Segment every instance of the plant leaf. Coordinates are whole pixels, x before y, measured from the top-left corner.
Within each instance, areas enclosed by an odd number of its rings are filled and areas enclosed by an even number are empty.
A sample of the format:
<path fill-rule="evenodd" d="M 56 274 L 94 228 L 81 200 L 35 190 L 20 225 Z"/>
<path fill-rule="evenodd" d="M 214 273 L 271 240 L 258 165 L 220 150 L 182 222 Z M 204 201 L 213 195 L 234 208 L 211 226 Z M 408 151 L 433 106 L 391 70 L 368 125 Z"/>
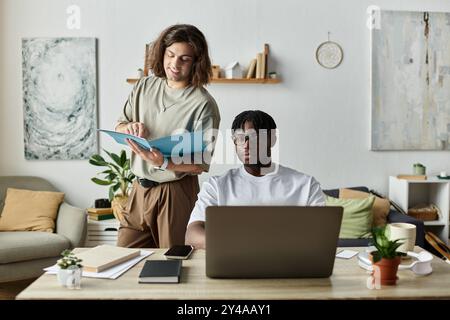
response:
<path fill-rule="evenodd" d="M 109 156 L 118 166 L 122 167 L 120 158 L 117 154 L 110 152 L 106 151 L 108 150 L 103 149 Z"/>
<path fill-rule="evenodd" d="M 123 168 L 125 168 L 125 165 L 127 161 L 127 158 L 125 150 L 122 149 L 120 153 L 120 166 Z"/>
<path fill-rule="evenodd" d="M 99 161 L 92 159 L 91 160 L 90 158 L 89 163 L 95 166 L 107 166 L 109 165 L 105 162 Z"/>
<path fill-rule="evenodd" d="M 118 183 L 113 186 L 112 187 L 114 192 L 118 190 L 120 188 L 121 184 L 120 182 Z"/>
<path fill-rule="evenodd" d="M 114 197 L 114 194 L 113 187 L 112 185 L 109 189 L 109 200 L 112 201 Z"/>
<path fill-rule="evenodd" d="M 111 185 L 112 183 L 112 181 L 103 180 L 93 177 L 95 178 L 91 178 L 92 181 L 97 184 L 102 185 Z"/>

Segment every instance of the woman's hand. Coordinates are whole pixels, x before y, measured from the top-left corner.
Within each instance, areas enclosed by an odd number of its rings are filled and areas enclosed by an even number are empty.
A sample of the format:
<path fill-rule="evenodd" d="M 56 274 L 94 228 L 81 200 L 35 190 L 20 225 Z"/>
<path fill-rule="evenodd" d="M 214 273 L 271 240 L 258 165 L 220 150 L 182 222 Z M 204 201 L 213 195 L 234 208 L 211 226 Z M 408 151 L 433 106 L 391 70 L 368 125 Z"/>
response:
<path fill-rule="evenodd" d="M 127 142 L 133 152 L 139 156 L 144 160 L 151 163 L 152 165 L 160 167 L 164 162 L 164 158 L 163 155 L 158 149 L 154 148 L 150 151 L 140 147 L 138 144 L 130 139 L 127 139 Z"/>
<path fill-rule="evenodd" d="M 134 135 L 138 137 L 144 138 L 148 137 L 149 133 L 148 129 L 145 127 L 144 123 L 138 122 L 131 122 L 126 124 L 125 123 L 124 132 L 124 133 Z"/>

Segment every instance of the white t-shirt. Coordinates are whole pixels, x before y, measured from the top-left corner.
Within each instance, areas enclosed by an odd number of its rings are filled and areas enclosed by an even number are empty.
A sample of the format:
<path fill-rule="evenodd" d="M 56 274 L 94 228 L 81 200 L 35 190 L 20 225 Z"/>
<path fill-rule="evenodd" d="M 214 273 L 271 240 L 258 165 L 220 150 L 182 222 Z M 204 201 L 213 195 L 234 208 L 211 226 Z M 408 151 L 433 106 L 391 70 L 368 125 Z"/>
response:
<path fill-rule="evenodd" d="M 278 170 L 261 177 L 257 177 L 250 174 L 245 170 L 243 166 L 230 170 L 221 176 L 213 176 L 204 182 L 193 210 L 190 217 L 189 224 L 195 221 L 205 221 L 205 211 L 208 206 L 259 205 L 287 205 L 310 206 L 320 206 L 325 205 L 325 196 L 319 184 L 314 177 L 307 175 L 290 168 L 279 165 Z"/>

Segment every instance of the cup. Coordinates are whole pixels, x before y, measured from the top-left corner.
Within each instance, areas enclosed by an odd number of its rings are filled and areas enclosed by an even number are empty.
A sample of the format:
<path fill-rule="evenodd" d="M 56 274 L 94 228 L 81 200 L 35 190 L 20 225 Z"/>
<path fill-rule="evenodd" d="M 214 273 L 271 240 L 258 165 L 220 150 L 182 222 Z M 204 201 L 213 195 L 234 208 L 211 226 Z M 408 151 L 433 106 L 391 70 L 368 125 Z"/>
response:
<path fill-rule="evenodd" d="M 440 173 L 440 177 L 447 177 L 447 173 L 445 171 L 441 171 Z"/>
<path fill-rule="evenodd" d="M 414 249 L 416 238 L 416 226 L 412 224 L 406 223 L 392 223 L 388 225 L 389 233 L 389 240 L 393 241 L 401 238 L 400 242 L 404 242 L 396 251 L 406 253 L 409 251 L 413 251 Z"/>

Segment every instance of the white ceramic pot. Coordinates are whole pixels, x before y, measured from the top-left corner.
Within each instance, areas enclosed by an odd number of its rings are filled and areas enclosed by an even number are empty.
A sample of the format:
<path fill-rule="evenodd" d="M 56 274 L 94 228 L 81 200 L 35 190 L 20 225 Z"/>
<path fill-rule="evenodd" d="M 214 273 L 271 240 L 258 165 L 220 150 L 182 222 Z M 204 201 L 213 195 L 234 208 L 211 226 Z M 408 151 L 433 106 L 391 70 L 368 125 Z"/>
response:
<path fill-rule="evenodd" d="M 58 271 L 57 276 L 58 281 L 61 285 L 70 289 L 80 289 L 81 285 L 82 268 L 78 268 L 65 269 L 61 269 L 61 267 Z"/>

